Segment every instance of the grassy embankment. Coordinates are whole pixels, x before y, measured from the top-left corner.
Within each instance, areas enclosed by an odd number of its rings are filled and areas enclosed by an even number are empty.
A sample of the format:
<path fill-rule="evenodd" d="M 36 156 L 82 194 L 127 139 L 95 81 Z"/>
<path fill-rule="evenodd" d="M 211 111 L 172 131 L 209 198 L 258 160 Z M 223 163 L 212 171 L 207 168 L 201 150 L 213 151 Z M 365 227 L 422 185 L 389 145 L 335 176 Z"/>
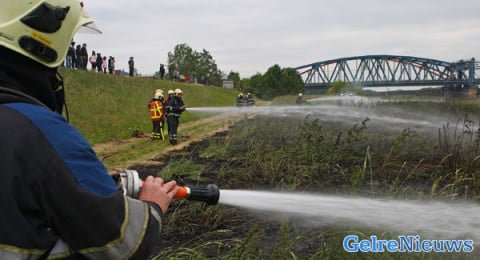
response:
<path fill-rule="evenodd" d="M 185 103 L 190 107 L 205 106 L 230 106 L 234 104 L 237 92 L 220 88 L 181 84 L 171 82 L 145 78 L 126 78 L 100 74 L 94 74 L 90 72 L 64 70 L 62 73 L 65 79 L 66 89 L 71 121 L 92 144 L 96 144 L 125 139 L 131 136 L 132 131 L 137 130 L 147 133 L 151 132 L 151 123 L 147 106 L 156 89 L 163 89 L 165 93 L 170 89 L 181 88 L 184 92 Z M 182 118 L 182 123 L 191 122 L 199 119 L 202 115 L 186 112 Z"/>

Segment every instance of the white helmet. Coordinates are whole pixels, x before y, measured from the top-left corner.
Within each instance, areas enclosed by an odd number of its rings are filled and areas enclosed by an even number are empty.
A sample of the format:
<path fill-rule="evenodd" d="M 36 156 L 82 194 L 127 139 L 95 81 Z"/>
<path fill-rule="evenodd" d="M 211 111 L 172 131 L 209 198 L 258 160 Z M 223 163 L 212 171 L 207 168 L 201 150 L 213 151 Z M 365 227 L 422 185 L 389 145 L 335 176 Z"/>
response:
<path fill-rule="evenodd" d="M 78 0 L 3 0 L 0 4 L 0 45 L 13 51 L 36 61 L 48 67 L 53 68 L 60 66 L 66 57 L 68 49 L 76 32 L 82 27 L 86 27 L 100 34 L 100 32 L 93 23 L 93 20 L 83 11 L 83 3 Z"/>
<path fill-rule="evenodd" d="M 175 94 L 180 95 L 178 94 L 183 94 L 183 91 L 180 89 L 176 89 L 175 92 Z"/>
<path fill-rule="evenodd" d="M 164 97 L 163 93 L 159 92 L 156 92 L 154 97 L 156 98 L 154 99 L 159 99 L 159 100 L 164 98 Z"/>
<path fill-rule="evenodd" d="M 164 91 L 161 89 L 156 89 L 155 93 L 162 93 L 163 95 Z"/>
<path fill-rule="evenodd" d="M 175 91 L 171 90 L 169 90 L 168 93 L 168 95 L 174 95 L 175 93 Z"/>
<path fill-rule="evenodd" d="M 299 97 L 303 97 L 303 93 L 299 93 L 298 95 Z"/>

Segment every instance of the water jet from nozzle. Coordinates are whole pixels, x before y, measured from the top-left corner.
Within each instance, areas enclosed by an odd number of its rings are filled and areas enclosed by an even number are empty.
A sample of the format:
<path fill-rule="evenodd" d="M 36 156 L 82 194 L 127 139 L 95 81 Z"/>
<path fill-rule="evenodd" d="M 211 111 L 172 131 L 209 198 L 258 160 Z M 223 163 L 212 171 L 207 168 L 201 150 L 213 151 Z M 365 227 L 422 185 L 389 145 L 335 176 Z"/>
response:
<path fill-rule="evenodd" d="M 278 218 L 291 217 L 311 226 L 340 225 L 354 225 L 355 227 L 382 228 L 407 234 L 416 234 L 420 232 L 427 237 L 447 239 L 472 239 L 478 243 L 480 239 L 479 228 L 480 204 L 463 202 L 451 203 L 436 201 L 421 201 L 382 199 L 315 194 L 238 190 L 223 190 L 220 204 L 237 207 L 256 212 L 263 212 Z"/>

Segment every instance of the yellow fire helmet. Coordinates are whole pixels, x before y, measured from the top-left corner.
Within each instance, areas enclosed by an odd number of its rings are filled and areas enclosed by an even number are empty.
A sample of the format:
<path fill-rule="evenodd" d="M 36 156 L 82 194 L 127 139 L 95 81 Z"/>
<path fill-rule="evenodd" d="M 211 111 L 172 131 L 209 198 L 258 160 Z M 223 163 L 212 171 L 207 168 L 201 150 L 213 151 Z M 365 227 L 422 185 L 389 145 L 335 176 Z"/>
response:
<path fill-rule="evenodd" d="M 0 45 L 36 61 L 48 67 L 53 68 L 60 66 L 65 58 L 69 47 L 75 34 L 83 27 L 88 29 L 89 32 L 101 33 L 94 24 L 92 19 L 83 11 L 83 2 L 76 0 L 4 0 L 0 2 Z"/>
<path fill-rule="evenodd" d="M 168 93 L 168 95 L 174 95 L 175 93 L 175 91 L 171 90 L 169 90 Z"/>
<path fill-rule="evenodd" d="M 163 93 L 159 92 L 156 92 L 155 95 L 155 99 L 159 99 L 159 100 L 164 98 L 164 97 Z"/>
<path fill-rule="evenodd" d="M 183 91 L 180 89 L 176 89 L 175 92 L 176 95 L 183 94 Z"/>

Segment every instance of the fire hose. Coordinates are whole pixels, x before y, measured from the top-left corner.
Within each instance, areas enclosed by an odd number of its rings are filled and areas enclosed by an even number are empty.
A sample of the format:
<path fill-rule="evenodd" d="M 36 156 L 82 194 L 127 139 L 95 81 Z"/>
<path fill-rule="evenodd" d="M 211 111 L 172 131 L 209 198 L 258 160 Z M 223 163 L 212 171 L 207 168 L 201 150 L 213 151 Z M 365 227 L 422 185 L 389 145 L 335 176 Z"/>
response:
<path fill-rule="evenodd" d="M 214 184 L 210 184 L 203 188 L 195 188 L 184 186 L 186 187 L 179 186 L 179 191 L 175 197 L 175 199 L 185 199 L 189 200 L 194 201 L 204 202 L 209 205 L 217 205 L 220 197 L 220 192 L 218 186 Z M 127 170 L 123 173 L 117 174 L 116 176 L 119 180 L 125 195 L 136 199 L 139 195 L 144 184 L 144 182 L 140 177 L 138 172 L 133 170 Z"/>

